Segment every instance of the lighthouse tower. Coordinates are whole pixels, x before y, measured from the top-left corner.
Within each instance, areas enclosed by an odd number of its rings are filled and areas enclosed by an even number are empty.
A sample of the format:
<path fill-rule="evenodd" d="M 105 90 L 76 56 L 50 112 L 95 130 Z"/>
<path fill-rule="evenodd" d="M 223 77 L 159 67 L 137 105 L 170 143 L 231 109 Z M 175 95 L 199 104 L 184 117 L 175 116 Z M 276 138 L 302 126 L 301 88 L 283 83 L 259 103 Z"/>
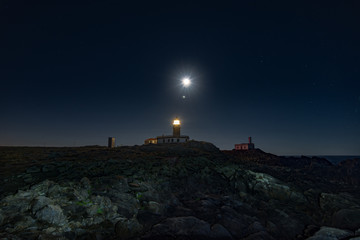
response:
<path fill-rule="evenodd" d="M 149 143 L 156 144 L 170 144 L 183 143 L 189 141 L 189 136 L 181 135 L 180 132 L 181 123 L 179 119 L 177 118 L 176 117 L 173 121 L 173 134 L 171 135 L 166 135 L 158 136 L 155 138 L 150 138 L 145 140 L 145 144 L 151 144 Z"/>
<path fill-rule="evenodd" d="M 180 125 L 181 127 L 180 121 L 177 117 L 175 120 L 174 118 L 173 125 L 173 136 L 178 138 L 179 136 L 180 138 Z"/>

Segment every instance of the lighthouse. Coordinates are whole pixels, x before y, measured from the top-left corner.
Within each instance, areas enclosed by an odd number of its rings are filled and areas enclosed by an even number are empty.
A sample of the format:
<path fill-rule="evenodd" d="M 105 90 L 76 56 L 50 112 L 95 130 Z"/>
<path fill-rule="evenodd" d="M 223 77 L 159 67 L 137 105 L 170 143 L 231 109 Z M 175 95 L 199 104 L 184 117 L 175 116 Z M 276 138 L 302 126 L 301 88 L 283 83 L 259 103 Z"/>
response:
<path fill-rule="evenodd" d="M 183 143 L 189 141 L 189 136 L 181 135 L 180 133 L 181 123 L 179 118 L 175 118 L 172 123 L 173 125 L 173 134 L 171 135 L 166 135 L 158 136 L 155 138 L 150 138 L 145 140 L 145 144 L 170 144 Z"/>
<path fill-rule="evenodd" d="M 179 119 L 177 118 L 175 118 L 173 122 L 173 136 L 178 138 L 179 136 L 180 138 L 180 130 L 181 124 Z"/>

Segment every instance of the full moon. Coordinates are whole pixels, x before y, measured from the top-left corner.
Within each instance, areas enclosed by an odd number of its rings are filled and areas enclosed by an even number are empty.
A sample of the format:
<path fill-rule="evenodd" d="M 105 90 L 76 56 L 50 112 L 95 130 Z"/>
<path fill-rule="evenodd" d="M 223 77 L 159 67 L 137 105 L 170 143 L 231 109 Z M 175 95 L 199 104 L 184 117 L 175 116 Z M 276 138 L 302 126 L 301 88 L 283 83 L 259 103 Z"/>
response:
<path fill-rule="evenodd" d="M 188 87 L 191 83 L 190 79 L 186 77 L 187 78 L 183 78 L 182 81 L 182 83 L 184 87 Z"/>

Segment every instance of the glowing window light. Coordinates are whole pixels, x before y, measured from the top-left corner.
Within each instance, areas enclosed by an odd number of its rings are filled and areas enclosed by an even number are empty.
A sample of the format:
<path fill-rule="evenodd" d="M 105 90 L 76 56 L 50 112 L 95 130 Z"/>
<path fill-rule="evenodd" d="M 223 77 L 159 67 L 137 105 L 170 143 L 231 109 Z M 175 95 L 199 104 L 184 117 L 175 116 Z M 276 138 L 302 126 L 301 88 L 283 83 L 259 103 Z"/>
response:
<path fill-rule="evenodd" d="M 173 121 L 173 125 L 180 125 L 180 120 L 176 119 Z"/>

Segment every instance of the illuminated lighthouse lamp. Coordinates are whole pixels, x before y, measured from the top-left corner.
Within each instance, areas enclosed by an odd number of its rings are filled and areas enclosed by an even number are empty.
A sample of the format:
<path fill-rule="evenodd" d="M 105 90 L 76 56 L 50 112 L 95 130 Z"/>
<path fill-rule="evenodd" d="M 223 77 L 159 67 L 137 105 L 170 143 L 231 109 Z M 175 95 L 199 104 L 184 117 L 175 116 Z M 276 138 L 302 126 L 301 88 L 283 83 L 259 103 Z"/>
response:
<path fill-rule="evenodd" d="M 174 125 L 180 125 L 180 120 L 178 119 L 174 119 L 173 124 Z"/>

